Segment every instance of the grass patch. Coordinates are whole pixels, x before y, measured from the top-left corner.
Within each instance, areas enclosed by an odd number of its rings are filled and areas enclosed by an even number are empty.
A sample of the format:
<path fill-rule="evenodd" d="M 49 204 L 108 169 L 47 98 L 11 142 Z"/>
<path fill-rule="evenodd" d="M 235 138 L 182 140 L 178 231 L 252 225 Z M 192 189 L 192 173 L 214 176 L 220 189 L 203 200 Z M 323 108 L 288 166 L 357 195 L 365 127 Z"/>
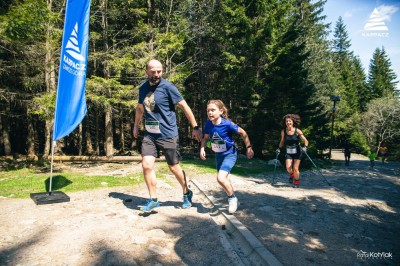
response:
<path fill-rule="evenodd" d="M 46 192 L 49 187 L 50 167 L 49 163 L 33 164 L 9 162 L 0 164 L 0 197 L 17 198 L 29 198 L 30 193 Z M 141 172 L 141 168 L 135 170 L 137 171 L 125 176 L 120 176 L 100 175 L 90 176 L 66 170 L 62 172 L 53 173 L 52 186 L 52 191 L 72 192 L 89 190 L 104 187 L 131 186 L 145 181 Z M 248 176 L 264 175 L 271 174 L 274 170 L 274 165 L 267 165 L 267 161 L 256 159 L 249 160 L 240 155 L 232 171 L 232 174 L 245 177 Z M 181 164 L 186 173 L 191 177 L 197 174 L 211 174 L 216 175 L 215 158 L 211 156 L 205 161 L 197 158 L 184 159 Z M 155 169 L 157 175 L 157 179 L 163 180 L 172 185 L 171 173 L 166 162 L 156 162 Z M 303 160 L 301 167 L 301 171 L 314 168 L 308 160 Z M 317 166 L 321 168 L 332 166 L 332 163 L 320 160 L 316 160 Z M 277 171 L 286 171 L 283 167 L 277 167 Z"/>
<path fill-rule="evenodd" d="M 41 173 L 36 170 L 38 169 L 26 168 L 12 170 L 10 169 L 0 172 L 0 196 L 11 198 L 29 198 L 30 193 L 36 193 L 48 191 L 50 173 Z M 99 176 L 87 176 L 83 174 L 69 173 L 53 173 L 52 184 L 52 191 L 72 192 L 89 190 L 104 187 L 129 186 L 143 182 L 143 174 L 134 174 L 121 177 L 103 175 Z"/>

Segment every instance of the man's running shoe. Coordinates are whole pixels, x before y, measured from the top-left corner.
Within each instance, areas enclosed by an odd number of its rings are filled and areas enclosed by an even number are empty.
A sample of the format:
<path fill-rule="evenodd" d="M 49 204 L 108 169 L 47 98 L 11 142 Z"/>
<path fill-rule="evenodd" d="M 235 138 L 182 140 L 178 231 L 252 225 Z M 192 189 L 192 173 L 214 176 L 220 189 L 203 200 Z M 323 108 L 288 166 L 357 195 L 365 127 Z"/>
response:
<path fill-rule="evenodd" d="M 155 208 L 160 206 L 160 205 L 159 201 L 154 201 L 151 199 L 149 199 L 145 205 L 140 208 L 140 210 L 144 211 L 145 212 L 150 212 Z"/>
<path fill-rule="evenodd" d="M 290 173 L 289 182 L 289 183 L 293 183 L 294 175 L 294 173 Z"/>
<path fill-rule="evenodd" d="M 298 188 L 300 183 L 299 179 L 295 179 L 293 184 L 295 185 L 293 186 Z"/>
<path fill-rule="evenodd" d="M 228 198 L 229 207 L 228 208 L 229 213 L 231 213 L 231 214 L 235 212 L 236 212 L 236 211 L 238 207 L 238 201 L 237 197 L 231 197 L 233 198 Z"/>
<path fill-rule="evenodd" d="M 193 192 L 190 190 L 187 191 L 190 192 L 186 195 L 183 195 L 183 201 L 182 208 L 185 209 L 190 208 L 192 206 L 192 202 Z"/>

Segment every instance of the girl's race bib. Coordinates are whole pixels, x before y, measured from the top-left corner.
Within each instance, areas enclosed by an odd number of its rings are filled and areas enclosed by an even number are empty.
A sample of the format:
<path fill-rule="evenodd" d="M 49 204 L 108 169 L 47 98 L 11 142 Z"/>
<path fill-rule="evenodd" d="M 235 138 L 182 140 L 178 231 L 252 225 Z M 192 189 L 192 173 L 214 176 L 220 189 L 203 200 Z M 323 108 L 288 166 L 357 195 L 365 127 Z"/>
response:
<path fill-rule="evenodd" d="M 213 151 L 219 153 L 224 152 L 228 149 L 227 148 L 225 141 L 221 140 L 212 140 L 211 144 L 212 148 Z"/>

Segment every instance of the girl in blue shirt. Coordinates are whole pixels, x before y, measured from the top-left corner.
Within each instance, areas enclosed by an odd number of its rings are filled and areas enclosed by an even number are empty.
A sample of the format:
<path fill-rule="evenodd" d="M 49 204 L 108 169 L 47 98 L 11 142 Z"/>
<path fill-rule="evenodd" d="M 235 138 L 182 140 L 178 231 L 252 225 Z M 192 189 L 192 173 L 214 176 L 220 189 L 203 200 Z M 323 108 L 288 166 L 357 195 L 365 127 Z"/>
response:
<path fill-rule="evenodd" d="M 229 213 L 233 213 L 237 210 L 238 204 L 238 200 L 235 195 L 233 188 L 228 179 L 228 176 L 237 159 L 237 151 L 232 136 L 234 132 L 240 135 L 245 143 L 247 156 L 250 160 L 254 155 L 252 148 L 251 143 L 247 134 L 243 129 L 228 119 L 228 111 L 222 100 L 210 100 L 207 105 L 207 111 L 208 119 L 204 127 L 203 138 L 201 143 L 200 156 L 202 160 L 206 159 L 205 147 L 208 140 L 211 139 L 211 147 L 216 155 L 217 180 L 228 195 L 229 208 L 228 209 Z"/>

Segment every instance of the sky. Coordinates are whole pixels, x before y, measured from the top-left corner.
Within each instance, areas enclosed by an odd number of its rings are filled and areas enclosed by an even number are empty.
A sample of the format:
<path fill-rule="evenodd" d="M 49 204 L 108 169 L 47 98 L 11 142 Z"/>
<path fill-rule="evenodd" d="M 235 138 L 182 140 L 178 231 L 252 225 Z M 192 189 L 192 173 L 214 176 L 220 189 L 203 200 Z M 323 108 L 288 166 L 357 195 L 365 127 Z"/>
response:
<path fill-rule="evenodd" d="M 391 67 L 397 76 L 397 81 L 400 80 L 400 0 L 328 0 L 324 7 L 324 15 L 326 15 L 325 23 L 331 23 L 331 38 L 333 38 L 333 32 L 340 15 L 344 22 L 351 44 L 350 50 L 356 55 L 360 57 L 362 63 L 366 74 L 368 74 L 368 68 L 374 52 L 376 48 L 384 48 L 392 65 Z M 397 85 L 400 90 L 400 82 Z"/>

